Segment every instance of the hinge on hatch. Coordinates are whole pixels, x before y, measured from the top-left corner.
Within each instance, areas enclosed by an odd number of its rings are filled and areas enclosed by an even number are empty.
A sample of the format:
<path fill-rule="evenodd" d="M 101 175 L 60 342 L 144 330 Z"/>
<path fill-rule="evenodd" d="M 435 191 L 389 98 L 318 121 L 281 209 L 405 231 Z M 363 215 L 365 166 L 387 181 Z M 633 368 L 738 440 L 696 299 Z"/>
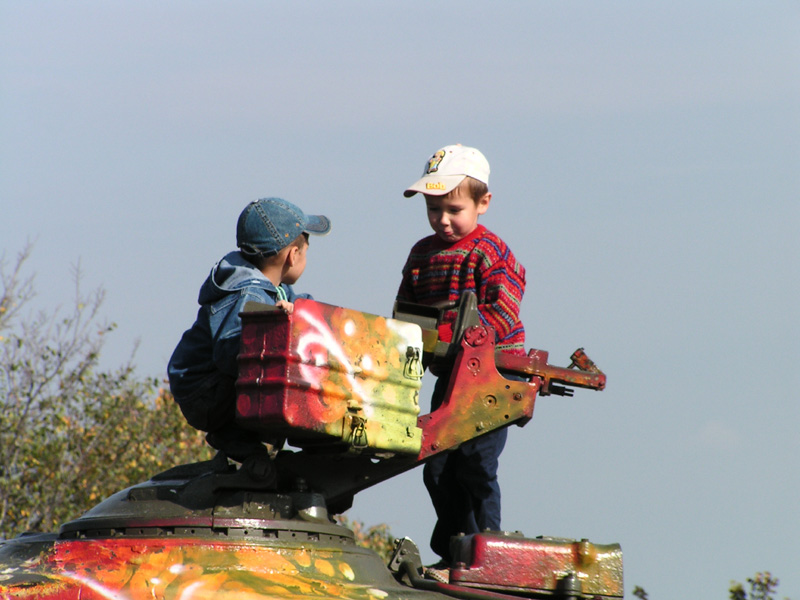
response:
<path fill-rule="evenodd" d="M 366 429 L 366 419 L 356 415 L 350 415 L 350 444 L 353 449 L 359 451 L 367 448 L 368 444 Z"/>
<path fill-rule="evenodd" d="M 423 376 L 423 369 L 420 357 L 420 349 L 409 345 L 406 352 L 406 360 L 403 373 L 404 377 L 411 379 L 421 379 Z"/>

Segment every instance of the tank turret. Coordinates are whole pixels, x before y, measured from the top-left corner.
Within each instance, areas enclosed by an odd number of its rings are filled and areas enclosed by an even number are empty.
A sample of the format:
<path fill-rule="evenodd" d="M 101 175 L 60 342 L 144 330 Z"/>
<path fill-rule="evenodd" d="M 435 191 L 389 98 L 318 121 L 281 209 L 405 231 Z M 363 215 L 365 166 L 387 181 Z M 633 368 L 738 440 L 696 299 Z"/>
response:
<path fill-rule="evenodd" d="M 287 449 L 248 456 L 240 463 L 220 453 L 211 461 L 178 466 L 113 495 L 53 534 L 30 534 L 0 542 L 0 598 L 88 599 L 291 598 L 309 597 L 378 600 L 420 597 L 433 600 L 450 596 L 473 599 L 534 598 L 622 598 L 622 556 L 619 546 L 548 537 L 528 538 L 517 532 L 488 532 L 451 538 L 454 557 L 448 584 L 426 579 L 416 545 L 407 538 L 399 539 L 388 565 L 373 552 L 356 545 L 353 533 L 332 518 L 350 507 L 355 494 L 487 432 L 531 420 L 537 395 L 571 395 L 573 386 L 603 390 L 606 377 L 580 349 L 566 369 L 549 365 L 547 352 L 532 350 L 524 357 L 495 352 L 493 331 L 479 323 L 473 297 L 463 298 L 450 345 L 437 340 L 437 314 L 427 307 L 397 305 L 392 319 L 307 300 L 298 300 L 291 316 L 264 305 L 247 305 L 244 314 L 237 386 L 237 423 L 260 434 L 265 441 L 288 440 Z M 418 414 L 422 373 L 428 367 L 453 371 L 443 406 L 429 414 Z M 524 375 L 524 382 L 505 378 L 499 371 Z"/>

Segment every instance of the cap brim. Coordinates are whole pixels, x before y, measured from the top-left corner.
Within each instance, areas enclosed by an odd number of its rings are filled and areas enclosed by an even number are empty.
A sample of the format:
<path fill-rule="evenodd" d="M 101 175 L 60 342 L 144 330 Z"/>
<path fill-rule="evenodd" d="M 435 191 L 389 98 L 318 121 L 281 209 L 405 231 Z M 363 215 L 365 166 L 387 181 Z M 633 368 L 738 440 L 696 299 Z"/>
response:
<path fill-rule="evenodd" d="M 466 175 L 426 175 L 405 190 L 404 197 L 410 197 L 417 193 L 436 196 L 448 194 L 460 184 L 465 179 Z"/>
<path fill-rule="evenodd" d="M 329 233 L 331 229 L 331 222 L 327 217 L 320 215 L 306 215 L 306 225 L 304 229 L 304 232 L 315 235 L 325 235 Z"/>

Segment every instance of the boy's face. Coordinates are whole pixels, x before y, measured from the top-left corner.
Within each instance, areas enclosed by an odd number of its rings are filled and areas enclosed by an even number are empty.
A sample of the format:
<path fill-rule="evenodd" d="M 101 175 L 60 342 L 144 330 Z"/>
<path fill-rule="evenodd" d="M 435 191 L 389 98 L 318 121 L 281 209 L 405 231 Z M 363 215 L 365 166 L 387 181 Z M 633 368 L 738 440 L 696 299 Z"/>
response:
<path fill-rule="evenodd" d="M 477 202 L 473 200 L 465 186 L 461 185 L 445 196 L 439 196 L 425 195 L 429 223 L 438 237 L 447 243 L 454 243 L 469 235 L 478 227 L 478 216 L 484 214 L 488 208 L 492 193 L 487 193 Z"/>

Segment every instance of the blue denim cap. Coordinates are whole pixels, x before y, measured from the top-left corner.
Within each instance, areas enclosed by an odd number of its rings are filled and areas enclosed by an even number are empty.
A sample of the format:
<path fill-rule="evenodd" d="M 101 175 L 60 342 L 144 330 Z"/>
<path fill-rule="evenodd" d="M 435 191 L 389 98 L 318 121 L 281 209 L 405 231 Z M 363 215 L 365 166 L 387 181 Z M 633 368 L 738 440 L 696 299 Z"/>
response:
<path fill-rule="evenodd" d="M 273 197 L 259 199 L 248 204 L 240 215 L 237 224 L 237 246 L 247 255 L 275 255 L 295 240 L 302 233 L 325 235 L 331 230 L 331 223 L 327 217 L 319 215 L 307 215 L 297 206 L 282 199 Z"/>

